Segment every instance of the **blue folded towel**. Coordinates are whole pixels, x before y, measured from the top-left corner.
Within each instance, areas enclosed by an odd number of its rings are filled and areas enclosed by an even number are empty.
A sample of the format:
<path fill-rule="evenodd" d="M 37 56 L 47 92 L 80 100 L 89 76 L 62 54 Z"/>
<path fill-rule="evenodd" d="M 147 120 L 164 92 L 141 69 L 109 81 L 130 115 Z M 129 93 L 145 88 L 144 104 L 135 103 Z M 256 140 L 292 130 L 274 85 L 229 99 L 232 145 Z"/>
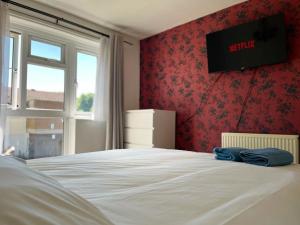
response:
<path fill-rule="evenodd" d="M 242 158 L 240 156 L 240 152 L 242 151 L 249 150 L 245 148 L 234 147 L 230 147 L 226 148 L 217 147 L 213 149 L 213 151 L 216 155 L 215 158 L 219 160 L 225 160 L 241 162 L 242 160 Z"/>
<path fill-rule="evenodd" d="M 240 156 L 244 162 L 251 164 L 262 166 L 272 167 L 275 166 L 282 166 L 291 164 L 293 161 L 293 156 L 290 152 L 282 150 L 275 148 L 266 148 L 262 149 L 246 150 L 240 152 Z"/>

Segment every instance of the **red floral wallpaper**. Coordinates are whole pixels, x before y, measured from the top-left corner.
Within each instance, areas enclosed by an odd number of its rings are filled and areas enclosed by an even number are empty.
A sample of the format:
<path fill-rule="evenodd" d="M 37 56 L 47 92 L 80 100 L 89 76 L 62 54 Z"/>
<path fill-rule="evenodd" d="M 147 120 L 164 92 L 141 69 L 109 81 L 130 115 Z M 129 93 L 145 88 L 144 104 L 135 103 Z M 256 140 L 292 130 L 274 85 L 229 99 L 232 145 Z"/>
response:
<path fill-rule="evenodd" d="M 173 110 L 177 111 L 176 132 L 176 148 L 197 151 L 205 151 L 210 152 L 214 146 L 219 146 L 221 132 L 244 132 L 294 134 L 300 134 L 300 0 L 251 0 L 185 24 L 141 41 L 141 93 L 140 104 L 141 108 L 151 108 Z M 205 37 L 207 33 L 219 30 L 277 13 L 284 12 L 288 36 L 289 58 L 286 63 L 269 66 L 264 66 L 242 72 L 237 71 L 208 74 Z"/>

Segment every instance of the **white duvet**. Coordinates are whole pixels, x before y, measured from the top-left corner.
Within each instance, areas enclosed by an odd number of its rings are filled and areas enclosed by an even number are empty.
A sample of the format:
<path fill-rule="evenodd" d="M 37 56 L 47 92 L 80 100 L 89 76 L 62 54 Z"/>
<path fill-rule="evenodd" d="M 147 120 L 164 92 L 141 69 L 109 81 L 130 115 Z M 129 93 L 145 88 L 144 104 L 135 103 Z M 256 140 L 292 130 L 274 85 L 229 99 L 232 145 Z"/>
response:
<path fill-rule="evenodd" d="M 240 163 L 215 160 L 212 154 L 190 152 L 174 150 L 152 149 L 139 149 L 137 150 L 116 150 L 33 160 L 28 161 L 29 166 L 52 177 L 65 187 L 75 192 L 95 205 L 115 225 L 228 225 L 300 225 L 300 166 L 296 165 L 274 168 L 262 167 Z"/>
<path fill-rule="evenodd" d="M 76 194 L 65 188 L 53 179 L 31 169 L 21 162 L 11 157 L 0 156 L 0 225 L 112 225 L 112 223 L 92 204 Z"/>

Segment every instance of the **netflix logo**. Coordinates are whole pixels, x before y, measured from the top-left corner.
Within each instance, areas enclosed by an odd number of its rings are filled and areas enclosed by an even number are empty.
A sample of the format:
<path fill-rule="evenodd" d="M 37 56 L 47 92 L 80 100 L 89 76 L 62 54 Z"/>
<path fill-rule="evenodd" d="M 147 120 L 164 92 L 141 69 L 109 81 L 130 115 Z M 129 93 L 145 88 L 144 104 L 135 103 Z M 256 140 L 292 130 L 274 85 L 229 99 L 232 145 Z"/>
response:
<path fill-rule="evenodd" d="M 237 43 L 231 44 L 228 48 L 229 52 L 232 53 L 246 49 L 251 49 L 255 48 L 255 40 L 248 40 L 250 41 L 245 41 Z"/>

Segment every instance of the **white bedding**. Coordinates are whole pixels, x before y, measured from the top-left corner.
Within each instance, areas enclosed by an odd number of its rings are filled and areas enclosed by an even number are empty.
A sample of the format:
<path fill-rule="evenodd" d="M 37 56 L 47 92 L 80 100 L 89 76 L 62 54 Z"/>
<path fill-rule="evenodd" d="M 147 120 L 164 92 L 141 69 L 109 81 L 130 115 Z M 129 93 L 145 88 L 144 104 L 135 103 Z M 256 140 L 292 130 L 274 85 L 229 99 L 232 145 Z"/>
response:
<path fill-rule="evenodd" d="M 28 161 L 29 166 L 51 176 L 63 185 L 91 202 L 115 225 L 219 225 L 223 224 L 230 225 L 242 224 L 247 225 L 300 225 L 300 166 L 296 165 L 274 168 L 261 167 L 242 163 L 219 161 L 215 160 L 211 154 L 173 150 L 153 149 L 139 149 L 137 150 L 117 150 L 51 158 L 38 159 Z"/>
<path fill-rule="evenodd" d="M 65 188 L 53 179 L 31 169 L 21 162 L 12 157 L 0 156 L 0 225 L 86 225 L 112 225 L 108 219 L 92 204 L 76 194 Z"/>

